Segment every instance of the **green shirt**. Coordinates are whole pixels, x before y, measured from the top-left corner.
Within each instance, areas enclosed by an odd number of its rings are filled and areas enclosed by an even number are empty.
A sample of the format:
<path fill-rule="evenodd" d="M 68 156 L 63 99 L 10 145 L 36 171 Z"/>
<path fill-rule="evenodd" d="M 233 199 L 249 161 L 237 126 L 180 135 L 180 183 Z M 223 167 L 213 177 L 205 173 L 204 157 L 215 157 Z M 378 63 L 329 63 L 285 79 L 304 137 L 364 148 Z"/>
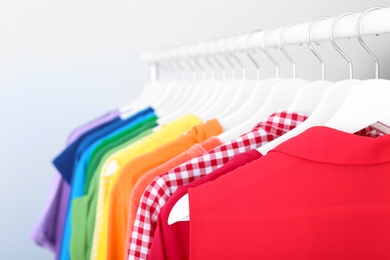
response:
<path fill-rule="evenodd" d="M 87 167 L 86 180 L 84 188 L 85 195 L 72 201 L 72 233 L 70 247 L 71 258 L 79 260 L 89 259 L 91 250 L 95 221 L 95 217 L 97 202 L 100 174 L 101 169 L 105 160 L 115 152 L 130 145 L 135 142 L 152 133 L 152 128 L 158 125 L 156 124 L 157 116 L 153 116 L 147 119 L 137 128 L 133 129 L 132 134 L 126 133 L 122 135 L 113 137 L 103 145 L 95 150 Z"/>
<path fill-rule="evenodd" d="M 84 190 L 84 194 L 86 194 L 89 188 L 90 183 L 93 175 L 96 169 L 104 154 L 111 149 L 118 146 L 127 141 L 133 138 L 144 131 L 150 128 L 157 126 L 156 119 L 157 121 L 157 115 L 151 115 L 141 122 L 132 126 L 116 135 L 106 139 L 102 141 L 96 149 L 92 152 L 88 163 L 85 177 Z"/>

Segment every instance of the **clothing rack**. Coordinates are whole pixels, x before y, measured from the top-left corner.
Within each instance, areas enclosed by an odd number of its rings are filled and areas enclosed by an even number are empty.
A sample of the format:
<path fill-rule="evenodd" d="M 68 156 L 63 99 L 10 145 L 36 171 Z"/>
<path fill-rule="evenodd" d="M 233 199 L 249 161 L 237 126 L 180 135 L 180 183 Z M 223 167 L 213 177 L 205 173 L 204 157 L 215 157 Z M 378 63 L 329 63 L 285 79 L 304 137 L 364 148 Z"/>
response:
<path fill-rule="evenodd" d="M 162 50 L 152 51 L 144 53 L 141 59 L 150 65 L 150 82 L 158 81 L 159 65 L 161 62 L 195 58 L 210 55 L 259 49 L 278 47 L 282 44 L 283 46 L 292 45 L 303 44 L 307 43 L 307 32 L 312 22 L 293 24 L 267 30 L 259 30 L 254 32 L 220 38 L 216 40 L 212 40 L 194 43 L 166 49 Z M 370 11 L 365 15 L 360 24 L 360 35 L 363 36 L 377 35 L 390 33 L 390 7 Z M 333 32 L 334 39 L 353 38 L 357 38 L 357 25 L 359 17 L 363 13 L 356 13 L 342 17 L 338 22 Z M 311 31 L 311 42 L 330 41 L 330 33 L 331 26 L 336 17 L 318 21 Z"/>
<path fill-rule="evenodd" d="M 175 259 L 318 259 L 351 258 L 390 259 L 388 240 L 390 227 L 390 81 L 379 78 L 379 61 L 361 37 L 390 33 L 390 8 L 374 7 L 360 13 L 344 13 L 336 17 L 321 17 L 313 21 L 262 30 L 145 53 L 142 59 L 150 65 L 150 80 L 137 99 L 77 129 L 87 129 L 71 141 L 53 161 L 60 175 L 43 218 L 38 223 L 33 238 L 38 244 L 54 250 L 60 260 Z M 267 50 L 273 48 L 281 52 L 293 65 L 293 78 L 279 78 L 279 65 L 275 60 L 276 77 L 253 80 L 247 80 L 245 61 L 249 58 L 256 67 L 258 79 L 262 68 L 251 53 L 258 49 L 272 59 Z M 375 79 L 359 80 L 354 78 L 352 62 L 334 40 L 357 37 L 361 45 L 372 57 L 376 65 Z M 313 48 L 314 42 L 331 41 L 335 48 L 349 63 L 350 80 L 325 81 L 325 63 Z M 296 78 L 295 62 L 282 47 L 307 44 L 322 64 L 322 80 Z M 175 81 L 183 76 L 187 80 L 187 65 L 196 81 Z M 241 66 L 243 80 L 236 80 L 237 64 Z M 213 71 L 208 82 L 205 61 Z M 216 69 L 222 69 L 222 80 L 216 80 Z M 231 80 L 225 78 L 231 66 Z M 218 66 L 214 67 L 210 60 L 214 60 Z"/>

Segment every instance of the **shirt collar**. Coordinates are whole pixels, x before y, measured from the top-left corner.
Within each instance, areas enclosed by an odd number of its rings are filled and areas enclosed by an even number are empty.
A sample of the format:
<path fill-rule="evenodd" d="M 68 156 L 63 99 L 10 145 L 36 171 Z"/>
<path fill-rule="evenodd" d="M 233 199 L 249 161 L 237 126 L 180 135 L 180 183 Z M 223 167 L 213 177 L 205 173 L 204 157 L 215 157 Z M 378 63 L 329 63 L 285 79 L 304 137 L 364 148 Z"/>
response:
<path fill-rule="evenodd" d="M 266 119 L 257 124 L 251 131 L 255 131 L 259 129 L 263 129 L 269 132 L 279 131 L 281 135 L 291 130 L 307 119 L 307 116 L 304 115 L 300 113 L 285 111 L 281 110 L 276 112 L 271 115 Z"/>
<path fill-rule="evenodd" d="M 374 138 L 356 135 L 329 128 L 320 126 L 310 128 L 301 134 L 281 144 L 271 151 L 269 152 L 280 152 L 309 160 L 327 163 L 342 164 L 350 164 L 357 165 L 372 164 L 386 162 L 390 161 L 390 135 L 385 135 Z"/>

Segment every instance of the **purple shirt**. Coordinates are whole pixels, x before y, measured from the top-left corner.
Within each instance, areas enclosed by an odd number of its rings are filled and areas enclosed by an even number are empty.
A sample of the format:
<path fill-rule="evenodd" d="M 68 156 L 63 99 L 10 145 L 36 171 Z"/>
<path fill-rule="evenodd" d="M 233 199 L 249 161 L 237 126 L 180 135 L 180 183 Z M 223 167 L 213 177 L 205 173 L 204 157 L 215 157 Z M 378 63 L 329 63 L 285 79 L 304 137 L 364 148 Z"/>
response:
<path fill-rule="evenodd" d="M 70 190 L 69 186 L 62 178 L 60 173 L 56 172 L 43 210 L 40 217 L 31 233 L 31 238 L 39 245 L 55 253 L 57 260 L 60 249 L 65 218 Z M 115 119 L 119 116 L 119 111 L 114 110 L 98 118 L 79 127 L 72 132 L 69 137 L 66 144 L 68 146 L 85 133 L 91 130 Z"/>

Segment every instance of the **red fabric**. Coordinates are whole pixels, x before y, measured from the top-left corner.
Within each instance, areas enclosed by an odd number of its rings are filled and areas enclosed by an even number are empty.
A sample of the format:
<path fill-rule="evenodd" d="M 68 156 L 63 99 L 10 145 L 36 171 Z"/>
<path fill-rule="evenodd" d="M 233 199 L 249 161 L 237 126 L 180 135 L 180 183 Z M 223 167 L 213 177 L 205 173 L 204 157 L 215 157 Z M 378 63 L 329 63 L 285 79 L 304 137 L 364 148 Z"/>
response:
<path fill-rule="evenodd" d="M 190 260 L 205 259 L 390 259 L 390 135 L 385 135 L 374 139 L 345 133 L 325 127 L 314 127 L 280 145 L 263 157 L 237 169 L 213 181 L 189 190 L 190 214 Z"/>
<path fill-rule="evenodd" d="M 234 170 L 252 161 L 261 157 L 261 154 L 256 150 L 252 150 L 246 153 L 237 155 L 230 161 L 222 167 L 211 173 L 185 186 L 181 186 L 177 190 L 169 199 L 162 209 L 158 217 L 157 227 L 154 236 L 152 245 L 148 259 L 151 260 L 160 260 L 164 259 L 175 260 L 189 259 L 189 240 L 190 236 L 189 229 L 189 222 L 178 222 L 172 225 L 168 225 L 167 221 L 171 210 L 177 201 L 188 192 L 188 188 L 193 188 L 209 181 L 213 181 L 221 176 Z"/>
<path fill-rule="evenodd" d="M 162 207 L 179 186 L 185 185 L 221 167 L 236 155 L 256 148 L 275 139 L 294 128 L 308 117 L 298 113 L 282 111 L 278 111 L 265 120 L 256 125 L 253 130 L 239 137 L 181 165 L 154 179 L 152 183 L 147 187 L 140 201 L 130 240 L 129 253 L 129 259 L 147 259 L 153 239 L 159 213 Z"/>

